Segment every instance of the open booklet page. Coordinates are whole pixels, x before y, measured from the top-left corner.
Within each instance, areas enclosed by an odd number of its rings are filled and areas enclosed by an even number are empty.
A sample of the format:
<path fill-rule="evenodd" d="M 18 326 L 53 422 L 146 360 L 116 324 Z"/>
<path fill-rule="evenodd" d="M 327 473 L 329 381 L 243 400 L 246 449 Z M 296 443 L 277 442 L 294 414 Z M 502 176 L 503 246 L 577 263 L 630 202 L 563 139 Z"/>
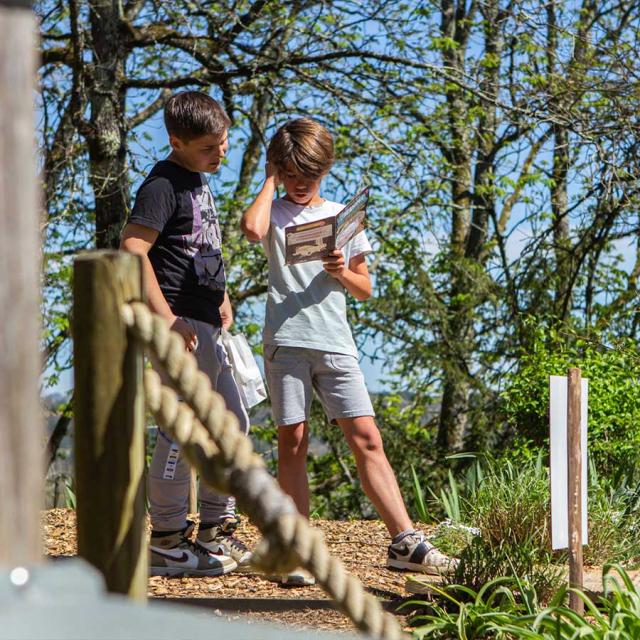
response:
<path fill-rule="evenodd" d="M 285 264 L 290 265 L 321 259 L 331 253 L 335 248 L 342 249 L 351 239 L 365 228 L 366 220 L 366 208 L 369 196 L 369 189 L 365 188 L 352 199 L 347 204 L 336 216 L 332 216 L 312 222 L 285 228 Z"/>

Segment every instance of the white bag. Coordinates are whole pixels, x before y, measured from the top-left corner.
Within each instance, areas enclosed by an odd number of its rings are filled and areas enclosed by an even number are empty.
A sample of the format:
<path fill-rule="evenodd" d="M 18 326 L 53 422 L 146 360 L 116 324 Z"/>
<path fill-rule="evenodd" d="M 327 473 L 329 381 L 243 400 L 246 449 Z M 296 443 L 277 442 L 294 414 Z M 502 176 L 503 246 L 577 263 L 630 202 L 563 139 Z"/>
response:
<path fill-rule="evenodd" d="M 234 379 L 237 385 L 244 406 L 248 409 L 258 404 L 267 398 L 265 386 L 259 369 L 251 349 L 244 335 L 240 334 L 232 335 L 226 329 L 222 329 L 221 334 L 222 344 L 226 351 L 232 366 Z"/>

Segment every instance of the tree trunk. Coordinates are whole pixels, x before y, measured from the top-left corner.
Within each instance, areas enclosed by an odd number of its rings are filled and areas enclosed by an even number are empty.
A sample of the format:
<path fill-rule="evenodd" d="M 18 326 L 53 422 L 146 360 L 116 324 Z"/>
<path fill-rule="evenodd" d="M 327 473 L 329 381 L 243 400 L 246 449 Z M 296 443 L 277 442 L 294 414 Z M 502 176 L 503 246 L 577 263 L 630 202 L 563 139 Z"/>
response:
<path fill-rule="evenodd" d="M 450 257 L 451 283 L 449 294 L 449 313 L 443 329 L 443 390 L 437 440 L 438 447 L 444 451 L 455 451 L 463 448 L 468 419 L 469 381 L 467 371 L 467 360 L 473 350 L 473 307 L 468 304 L 467 297 L 474 284 L 469 279 L 465 256 L 470 233 L 472 209 L 471 192 L 471 166 L 472 156 L 470 147 L 467 103 L 460 87 L 449 82 L 445 88 L 451 144 L 448 156 L 452 172 L 452 218 L 450 242 Z M 443 51 L 443 61 L 446 67 L 455 70 L 457 75 L 463 76 L 468 28 L 471 16 L 465 14 L 464 3 L 457 4 L 451 0 L 443 0 L 441 30 L 444 37 L 456 41 L 457 48 L 448 48 Z"/>
<path fill-rule="evenodd" d="M 128 211 L 130 198 L 126 151 L 125 90 L 121 82 L 125 75 L 125 61 L 127 53 L 123 45 L 120 16 L 121 3 L 112 0 L 95 0 L 90 3 L 90 18 L 93 56 L 89 82 L 87 82 L 87 97 L 90 107 L 90 121 L 86 137 L 89 150 L 90 168 L 90 177 L 95 199 L 95 227 L 97 248 L 115 248 L 119 246 L 120 233 Z"/>

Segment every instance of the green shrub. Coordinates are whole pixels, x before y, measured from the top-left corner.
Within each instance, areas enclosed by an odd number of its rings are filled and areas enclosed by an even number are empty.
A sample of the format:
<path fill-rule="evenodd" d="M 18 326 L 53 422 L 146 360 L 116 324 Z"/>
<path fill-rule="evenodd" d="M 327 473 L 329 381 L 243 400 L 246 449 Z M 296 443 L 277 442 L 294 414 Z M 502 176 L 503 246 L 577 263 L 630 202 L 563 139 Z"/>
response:
<path fill-rule="evenodd" d="M 412 622 L 419 625 L 414 631 L 414 637 L 420 638 L 473 640 L 483 638 L 492 638 L 496 640 L 561 640 L 584 637 L 594 640 L 637 640 L 640 636 L 640 592 L 620 565 L 607 565 L 603 571 L 604 596 L 594 602 L 584 593 L 578 592 L 585 605 L 585 616 L 580 616 L 565 606 L 567 591 L 566 587 L 561 588 L 545 608 L 540 606 L 535 590 L 525 578 L 498 578 L 477 591 L 457 585 L 451 585 L 443 589 L 431 589 L 440 594 L 443 604 L 421 603 L 430 611 L 414 618 Z"/>
<path fill-rule="evenodd" d="M 505 390 L 502 395 L 504 416 L 512 434 L 522 441 L 530 441 L 535 445 L 545 444 L 548 434 L 549 375 L 566 375 L 568 367 L 580 367 L 583 377 L 589 379 L 589 451 L 601 473 L 610 475 L 631 459 L 635 460 L 640 450 L 640 350 L 632 340 L 617 341 L 612 347 L 603 346 L 607 339 L 604 335 L 591 336 L 589 340 L 573 337 L 544 326 L 536 326 L 532 349 L 520 355 L 518 370 L 505 379 Z"/>
<path fill-rule="evenodd" d="M 462 561 L 452 581 L 474 590 L 501 576 L 523 576 L 540 599 L 546 601 L 562 579 L 566 557 L 566 552 L 552 552 L 550 536 L 550 497 L 548 472 L 540 450 L 536 457 L 522 457 L 516 465 L 506 458 L 498 459 L 484 457 L 481 464 L 476 458 L 459 480 L 449 474 L 449 483 L 437 494 L 430 492 L 438 510 L 446 512 L 449 518 L 445 525 L 440 525 L 429 539 L 445 553 L 459 557 Z M 640 501 L 640 486 L 632 471 L 603 479 L 598 476 L 592 463 L 590 472 L 589 503 L 590 539 L 584 551 L 585 563 L 598 565 L 613 561 L 633 566 L 640 562 L 640 523 L 638 518 Z M 417 505 L 427 502 L 415 472 L 414 484 Z M 480 536 L 475 538 L 470 532 L 470 527 L 478 528 Z"/>
<path fill-rule="evenodd" d="M 550 540 L 550 498 L 548 472 L 542 464 L 542 456 L 517 466 L 506 460 L 487 460 L 483 481 L 472 492 L 472 498 L 464 502 L 466 506 L 466 521 L 479 528 L 481 536 L 462 552 L 460 565 L 454 579 L 459 583 L 476 589 L 500 576 L 520 576 L 526 578 L 540 599 L 546 599 L 558 587 L 562 574 L 562 568 L 554 566 Z"/>
<path fill-rule="evenodd" d="M 614 562 L 635 566 L 640 564 L 640 483 L 634 469 L 622 469 L 611 477 L 600 477 L 592 463 L 589 474 L 589 543 L 584 549 L 584 560 L 586 564 L 597 565 Z"/>

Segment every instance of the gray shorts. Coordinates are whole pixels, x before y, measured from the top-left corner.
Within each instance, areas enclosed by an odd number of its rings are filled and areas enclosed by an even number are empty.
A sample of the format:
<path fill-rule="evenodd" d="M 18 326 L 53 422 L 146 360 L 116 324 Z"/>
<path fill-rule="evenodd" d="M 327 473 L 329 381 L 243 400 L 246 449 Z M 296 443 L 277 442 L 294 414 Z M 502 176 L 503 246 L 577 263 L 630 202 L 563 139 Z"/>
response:
<path fill-rule="evenodd" d="M 358 360 L 355 356 L 298 347 L 264 345 L 265 373 L 269 390 L 274 421 L 279 426 L 297 424 L 309 419 L 313 390 L 315 390 L 329 420 L 333 422 L 337 419 L 375 415 Z"/>

